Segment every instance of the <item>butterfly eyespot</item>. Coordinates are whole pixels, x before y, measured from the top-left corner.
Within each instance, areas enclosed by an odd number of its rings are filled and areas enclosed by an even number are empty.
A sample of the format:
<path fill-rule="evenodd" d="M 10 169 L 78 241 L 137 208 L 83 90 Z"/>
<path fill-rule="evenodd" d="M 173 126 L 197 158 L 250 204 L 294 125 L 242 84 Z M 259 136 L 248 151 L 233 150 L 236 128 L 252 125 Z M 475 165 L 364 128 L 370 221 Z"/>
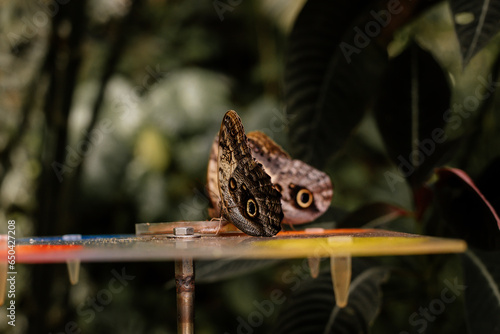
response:
<path fill-rule="evenodd" d="M 274 188 L 279 192 L 282 193 L 282 189 L 281 185 L 277 184 L 274 184 Z"/>
<path fill-rule="evenodd" d="M 302 208 L 307 208 L 312 204 L 313 200 L 313 196 L 311 192 L 307 189 L 304 188 L 297 192 L 296 199 L 296 203 Z"/>
<path fill-rule="evenodd" d="M 237 184 L 234 178 L 230 178 L 229 182 L 229 186 L 230 190 L 235 190 L 237 188 Z"/>
<path fill-rule="evenodd" d="M 241 190 L 247 191 L 247 188 L 245 184 L 242 184 L 241 188 L 243 189 Z"/>
<path fill-rule="evenodd" d="M 248 215 L 252 218 L 256 216 L 257 214 L 257 206 L 254 200 L 253 199 L 249 199 L 247 202 L 246 210 Z"/>

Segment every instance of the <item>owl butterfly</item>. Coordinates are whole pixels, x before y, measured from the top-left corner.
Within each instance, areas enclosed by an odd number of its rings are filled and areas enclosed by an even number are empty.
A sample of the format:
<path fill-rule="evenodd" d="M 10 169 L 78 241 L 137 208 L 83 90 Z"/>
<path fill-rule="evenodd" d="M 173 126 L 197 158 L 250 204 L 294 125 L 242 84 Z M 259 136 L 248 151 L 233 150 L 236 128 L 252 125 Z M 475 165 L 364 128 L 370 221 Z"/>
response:
<path fill-rule="evenodd" d="M 261 164 L 256 161 L 252 156 L 241 120 L 235 111 L 230 110 L 224 116 L 218 136 L 215 159 L 211 168 L 215 170 L 215 175 L 211 175 L 213 191 L 218 193 L 217 203 L 220 204 L 220 216 L 234 225 L 247 234 L 255 236 L 272 236 L 280 232 L 283 215 L 280 201 L 281 195 L 274 187 L 269 176 L 264 170 Z"/>
<path fill-rule="evenodd" d="M 333 187 L 328 175 L 299 160 L 293 159 L 278 145 L 264 133 L 257 131 L 249 133 L 247 137 L 249 147 L 254 158 L 263 165 L 266 173 L 270 175 L 271 181 L 282 196 L 281 201 L 284 217 L 282 223 L 293 225 L 311 222 L 324 213 L 329 207 L 333 194 Z M 208 184 L 208 191 L 212 208 L 208 211 L 212 217 L 219 217 L 219 194 L 217 180 L 217 155 L 220 139 L 216 136 L 209 159 L 207 176 Z"/>

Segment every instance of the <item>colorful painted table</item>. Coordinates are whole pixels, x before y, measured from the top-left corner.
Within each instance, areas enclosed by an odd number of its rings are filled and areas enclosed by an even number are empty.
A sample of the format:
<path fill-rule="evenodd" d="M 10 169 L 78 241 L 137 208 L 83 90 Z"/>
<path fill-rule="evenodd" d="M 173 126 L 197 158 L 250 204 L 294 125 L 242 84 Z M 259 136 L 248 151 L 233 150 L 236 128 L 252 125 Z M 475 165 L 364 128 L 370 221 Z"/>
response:
<path fill-rule="evenodd" d="M 318 276 L 320 258 L 330 257 L 332 278 L 337 303 L 341 308 L 347 304 L 351 277 L 351 257 L 356 256 L 381 256 L 410 255 L 465 252 L 467 246 L 463 240 L 446 239 L 374 229 L 335 229 L 329 230 L 314 228 L 301 231 L 284 231 L 271 238 L 252 237 L 244 234 L 229 225 L 221 229 L 218 221 L 202 221 L 147 224 L 136 224 L 136 235 L 105 235 L 93 236 L 69 235 L 58 237 L 35 237 L 16 240 L 15 253 L 16 263 L 67 263 L 71 284 L 77 284 L 81 262 L 150 261 L 175 261 L 179 333 L 193 333 L 194 273 L 193 260 L 204 259 L 265 259 L 308 258 L 312 277 Z M 0 301 L 3 302 L 5 295 L 5 279 L 9 272 L 5 256 L 0 264 Z M 7 255 L 7 239 L 4 235 L 0 240 L 0 251 Z"/>

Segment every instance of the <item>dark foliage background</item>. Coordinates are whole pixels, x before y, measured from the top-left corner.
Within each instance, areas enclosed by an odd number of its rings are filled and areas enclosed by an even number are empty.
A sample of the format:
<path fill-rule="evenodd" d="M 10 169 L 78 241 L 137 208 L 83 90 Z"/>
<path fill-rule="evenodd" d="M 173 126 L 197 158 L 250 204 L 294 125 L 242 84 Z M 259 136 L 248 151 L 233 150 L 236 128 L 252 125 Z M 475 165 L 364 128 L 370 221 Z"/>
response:
<path fill-rule="evenodd" d="M 233 108 L 241 115 L 247 131 L 263 130 L 292 154 L 328 172 L 336 188 L 331 209 L 313 225 L 328 227 L 370 227 L 465 239 L 471 247 L 466 254 L 354 260 L 351 297 L 347 309 L 336 309 L 326 260 L 317 279 L 310 278 L 306 261 L 207 262 L 198 264 L 195 325 L 197 333 L 276 332 L 299 333 L 500 333 L 499 195 L 500 139 L 499 58 L 500 0 L 487 1 L 285 1 L 281 0 L 241 1 L 97 1 L 7 1 L 0 5 L 0 113 L 0 220 L 16 219 L 17 237 L 70 234 L 111 234 L 134 233 L 134 223 L 205 219 L 208 202 L 204 194 L 205 174 L 210 145 L 225 111 Z M 173 263 L 83 264 L 78 285 L 70 286 L 65 265 L 18 265 L 16 328 L 1 320 L 0 330 L 16 333 L 176 333 Z M 92 299 L 107 287 L 115 272 L 124 272 L 134 277 L 106 306 L 94 305 Z M 0 233 L 7 231 L 7 224 L 0 224 Z M 6 319 L 6 309 L 1 307 L 0 317 Z"/>

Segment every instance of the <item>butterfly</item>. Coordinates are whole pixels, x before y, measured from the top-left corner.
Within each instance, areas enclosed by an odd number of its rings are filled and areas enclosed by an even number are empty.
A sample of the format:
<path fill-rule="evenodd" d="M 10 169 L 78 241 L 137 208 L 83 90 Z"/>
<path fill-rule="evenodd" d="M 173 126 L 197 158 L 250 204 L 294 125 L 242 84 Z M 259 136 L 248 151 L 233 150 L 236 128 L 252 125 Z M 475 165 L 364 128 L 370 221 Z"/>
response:
<path fill-rule="evenodd" d="M 217 185 L 220 202 L 220 213 L 221 217 L 232 223 L 243 232 L 253 236 L 273 236 L 281 230 L 281 223 L 284 217 L 281 205 L 281 194 L 274 186 L 269 175 L 264 170 L 263 166 L 253 158 L 241 120 L 235 111 L 229 110 L 223 118 L 218 137 L 217 160 Z"/>
<path fill-rule="evenodd" d="M 333 195 L 333 188 L 331 180 L 327 174 L 311 166 L 300 160 L 292 159 L 283 149 L 264 133 L 259 131 L 248 132 L 247 142 L 253 157 L 263 165 L 265 172 L 269 175 L 274 186 L 282 195 L 281 202 L 284 215 L 283 223 L 292 225 L 310 222 L 322 215 L 329 208 Z M 207 171 L 207 187 L 210 198 L 211 206 L 209 213 L 212 218 L 220 216 L 217 168 L 217 160 L 219 145 L 219 135 L 217 135 L 212 146 Z"/>

